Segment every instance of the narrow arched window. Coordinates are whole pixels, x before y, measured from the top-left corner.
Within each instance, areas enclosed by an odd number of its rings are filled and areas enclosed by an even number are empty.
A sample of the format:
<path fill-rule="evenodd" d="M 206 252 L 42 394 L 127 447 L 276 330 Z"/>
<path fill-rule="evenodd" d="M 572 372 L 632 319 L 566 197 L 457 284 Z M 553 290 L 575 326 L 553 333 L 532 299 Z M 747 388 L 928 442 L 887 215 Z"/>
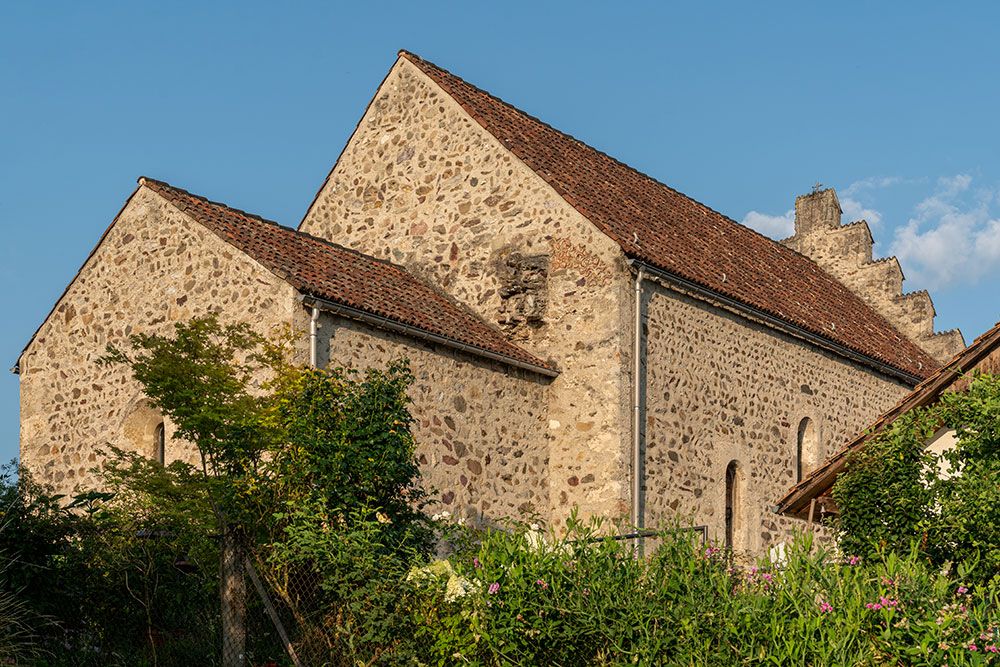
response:
<path fill-rule="evenodd" d="M 153 444 L 153 459 L 162 465 L 165 464 L 165 430 L 164 425 L 161 421 L 154 429 Z"/>
<path fill-rule="evenodd" d="M 796 461 L 796 482 L 799 482 L 819 465 L 818 439 L 815 424 L 809 417 L 802 419 L 798 427 L 797 434 Z"/>
<path fill-rule="evenodd" d="M 727 467 L 725 477 L 725 546 L 731 550 L 734 546 L 735 535 L 739 504 L 738 471 L 738 465 L 736 461 L 731 461 Z"/>

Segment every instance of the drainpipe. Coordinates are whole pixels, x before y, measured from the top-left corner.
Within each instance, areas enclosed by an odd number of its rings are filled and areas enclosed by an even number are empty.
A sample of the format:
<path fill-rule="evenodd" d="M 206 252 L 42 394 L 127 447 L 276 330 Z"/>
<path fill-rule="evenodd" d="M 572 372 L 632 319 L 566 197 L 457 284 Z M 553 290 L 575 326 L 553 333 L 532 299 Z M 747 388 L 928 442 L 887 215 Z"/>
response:
<path fill-rule="evenodd" d="M 317 336 L 318 322 L 320 311 L 317 305 L 313 305 L 311 312 L 310 325 L 310 367 L 317 368 Z"/>
<path fill-rule="evenodd" d="M 635 280 L 635 292 L 633 358 L 634 365 L 632 378 L 633 390 L 633 411 L 632 476 L 632 515 L 636 530 L 641 533 L 644 526 L 644 519 L 641 500 L 641 493 L 644 470 L 644 463 L 641 448 L 641 414 L 640 395 L 642 318 L 642 282 L 644 275 L 644 267 L 640 263 Z M 638 539 L 640 557 L 644 548 L 644 541 L 642 537 Z"/>

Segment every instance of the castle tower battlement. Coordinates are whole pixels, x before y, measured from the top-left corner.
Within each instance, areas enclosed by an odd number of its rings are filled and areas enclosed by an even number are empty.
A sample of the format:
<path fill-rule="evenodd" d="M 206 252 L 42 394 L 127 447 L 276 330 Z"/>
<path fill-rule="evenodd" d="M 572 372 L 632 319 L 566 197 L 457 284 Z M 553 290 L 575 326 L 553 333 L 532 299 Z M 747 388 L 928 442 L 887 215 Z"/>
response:
<path fill-rule="evenodd" d="M 841 224 L 842 210 L 836 192 L 831 187 L 797 197 L 795 204 L 795 234 L 780 243 L 810 258 L 854 292 L 901 332 L 941 364 L 945 363 L 966 346 L 961 331 L 934 332 L 933 321 L 936 314 L 930 295 L 924 290 L 904 294 L 902 283 L 905 277 L 896 257 L 873 259 L 873 236 L 865 220 Z"/>

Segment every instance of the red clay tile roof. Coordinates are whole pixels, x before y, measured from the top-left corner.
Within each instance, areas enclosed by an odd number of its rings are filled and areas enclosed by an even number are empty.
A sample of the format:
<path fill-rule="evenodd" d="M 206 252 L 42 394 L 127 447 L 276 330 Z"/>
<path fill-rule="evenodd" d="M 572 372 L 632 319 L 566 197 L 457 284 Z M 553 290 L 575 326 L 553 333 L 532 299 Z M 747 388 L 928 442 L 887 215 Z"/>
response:
<path fill-rule="evenodd" d="M 812 261 L 540 121 L 414 54 L 403 51 L 399 55 L 415 65 L 465 109 L 479 124 L 558 192 L 565 200 L 620 245 L 628 255 L 725 296 L 922 379 L 939 367 L 937 363 L 849 290 Z"/>
<path fill-rule="evenodd" d="M 213 202 L 163 182 L 141 177 L 140 182 L 222 238 L 266 267 L 302 293 L 337 303 L 447 338 L 454 341 L 552 371 L 553 367 L 509 342 L 505 337 L 466 311 L 450 302 L 400 267 L 224 205 Z"/>
<path fill-rule="evenodd" d="M 997 374 L 1000 370 L 1000 322 L 977 338 L 974 342 L 918 385 L 892 408 L 882 415 L 870 426 L 790 490 L 778 503 L 778 512 L 794 516 L 806 514 L 812 499 L 830 495 L 833 486 L 839 474 L 844 471 L 850 454 L 863 449 L 868 442 L 881 433 L 900 416 L 914 408 L 932 405 L 946 390 L 961 391 L 968 387 L 970 373 L 974 371 Z"/>

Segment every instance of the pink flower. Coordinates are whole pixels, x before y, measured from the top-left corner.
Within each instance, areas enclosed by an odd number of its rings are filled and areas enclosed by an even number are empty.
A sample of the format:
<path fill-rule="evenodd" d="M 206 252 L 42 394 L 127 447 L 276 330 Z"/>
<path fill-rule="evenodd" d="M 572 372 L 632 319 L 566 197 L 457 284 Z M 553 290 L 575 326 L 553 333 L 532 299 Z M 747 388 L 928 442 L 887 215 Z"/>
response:
<path fill-rule="evenodd" d="M 499 587 L 499 583 L 492 583 L 489 587 L 487 592 L 491 595 L 495 594 L 499 591 L 500 585 Z"/>
<path fill-rule="evenodd" d="M 823 600 L 820 604 L 820 610 L 822 613 L 826 613 L 832 611 L 833 609 L 832 605 L 824 601 Z"/>
<path fill-rule="evenodd" d="M 476 569 L 480 569 L 482 567 L 480 562 L 478 558 L 474 558 L 473 561 L 474 565 Z"/>
<path fill-rule="evenodd" d="M 961 594 L 965 594 L 969 591 L 968 590 L 965 586 L 960 586 L 957 591 L 958 594 L 963 595 Z"/>
<path fill-rule="evenodd" d="M 547 583 L 540 579 L 536 581 L 536 585 L 538 585 L 545 589 L 547 588 Z"/>

